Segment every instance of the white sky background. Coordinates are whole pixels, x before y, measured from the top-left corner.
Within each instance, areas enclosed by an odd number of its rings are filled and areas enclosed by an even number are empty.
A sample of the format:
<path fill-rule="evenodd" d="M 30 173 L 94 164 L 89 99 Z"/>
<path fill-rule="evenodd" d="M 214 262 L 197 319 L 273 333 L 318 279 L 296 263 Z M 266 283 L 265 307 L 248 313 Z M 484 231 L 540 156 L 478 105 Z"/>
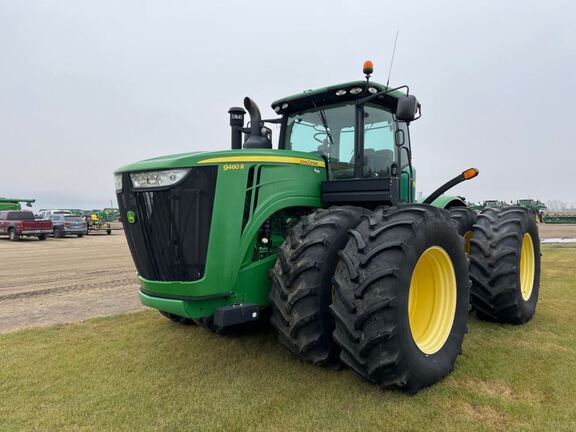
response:
<path fill-rule="evenodd" d="M 408 84 L 423 105 L 423 117 L 412 124 L 413 158 L 418 174 L 417 189 L 425 194 L 469 166 L 479 167 L 481 176 L 452 190 L 472 200 L 533 198 L 576 201 L 574 104 L 576 93 L 576 7 L 569 1 L 410 2 L 304 1 L 196 2 L 186 1 L 50 1 L 0 0 L 0 196 L 36 197 L 36 207 L 91 208 L 109 206 L 114 197 L 112 173 L 119 166 L 157 155 L 229 148 L 230 135 L 227 110 L 248 95 L 258 103 L 265 117 L 275 116 L 269 105 L 273 100 L 311 88 L 360 79 L 363 60 L 372 59 L 375 65 L 374 81 L 385 83 L 396 30 L 401 30 L 390 84 Z"/>

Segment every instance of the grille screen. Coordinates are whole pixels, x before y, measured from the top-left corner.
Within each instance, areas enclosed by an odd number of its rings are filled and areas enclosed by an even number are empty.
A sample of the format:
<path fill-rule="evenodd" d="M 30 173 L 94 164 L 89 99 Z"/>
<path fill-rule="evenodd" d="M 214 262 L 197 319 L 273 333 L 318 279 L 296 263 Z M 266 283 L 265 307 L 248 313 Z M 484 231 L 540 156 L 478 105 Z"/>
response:
<path fill-rule="evenodd" d="M 193 281 L 202 278 L 204 274 L 211 222 L 217 172 L 217 166 L 193 167 L 184 180 L 174 187 L 159 189 L 134 191 L 128 172 L 123 174 L 123 190 L 117 196 L 123 224 L 130 250 L 139 274 L 146 279 L 162 281 Z M 133 211 L 136 216 L 135 223 L 128 223 L 126 217 L 127 211 Z"/>

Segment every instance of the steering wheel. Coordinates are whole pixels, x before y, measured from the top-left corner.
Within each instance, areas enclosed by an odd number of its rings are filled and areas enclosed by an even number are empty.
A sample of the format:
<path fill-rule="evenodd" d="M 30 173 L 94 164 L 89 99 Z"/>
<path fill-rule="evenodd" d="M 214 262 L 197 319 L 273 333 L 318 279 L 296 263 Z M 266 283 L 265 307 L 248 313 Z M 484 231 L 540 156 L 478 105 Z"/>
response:
<path fill-rule="evenodd" d="M 322 131 L 314 134 L 313 137 L 315 140 L 321 144 L 326 144 L 326 140 L 328 136 L 326 132 Z M 318 136 L 320 136 L 322 135 L 325 137 L 322 139 L 318 138 Z"/>

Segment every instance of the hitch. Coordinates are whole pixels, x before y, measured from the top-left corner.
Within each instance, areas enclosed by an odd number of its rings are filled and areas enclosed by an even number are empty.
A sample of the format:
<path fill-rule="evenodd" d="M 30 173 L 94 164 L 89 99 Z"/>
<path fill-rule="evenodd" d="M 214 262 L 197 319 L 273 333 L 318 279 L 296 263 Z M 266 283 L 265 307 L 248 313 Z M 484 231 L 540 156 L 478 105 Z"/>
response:
<path fill-rule="evenodd" d="M 229 326 L 258 320 L 259 316 L 259 306 L 256 304 L 235 304 L 231 305 L 219 307 L 215 309 L 214 318 L 213 322 L 216 327 L 222 329 Z"/>

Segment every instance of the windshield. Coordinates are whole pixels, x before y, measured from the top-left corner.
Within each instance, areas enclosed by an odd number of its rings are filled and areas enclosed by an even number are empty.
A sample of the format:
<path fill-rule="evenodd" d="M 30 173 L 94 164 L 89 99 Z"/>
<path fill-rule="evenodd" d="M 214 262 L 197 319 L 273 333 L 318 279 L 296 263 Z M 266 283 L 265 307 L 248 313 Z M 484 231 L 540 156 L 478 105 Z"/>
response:
<path fill-rule="evenodd" d="M 80 222 L 84 220 L 81 217 L 77 216 L 65 216 L 65 220 L 67 221 L 76 222 Z"/>
<path fill-rule="evenodd" d="M 289 149 L 322 155 L 329 159 L 332 178 L 352 178 L 354 174 L 354 139 L 355 105 L 351 102 L 318 108 L 292 114 L 288 117 L 286 126 L 285 147 Z M 380 106 L 368 104 L 365 107 L 364 151 L 364 175 L 368 177 L 389 176 L 391 166 L 395 159 L 395 125 L 392 113 Z"/>

